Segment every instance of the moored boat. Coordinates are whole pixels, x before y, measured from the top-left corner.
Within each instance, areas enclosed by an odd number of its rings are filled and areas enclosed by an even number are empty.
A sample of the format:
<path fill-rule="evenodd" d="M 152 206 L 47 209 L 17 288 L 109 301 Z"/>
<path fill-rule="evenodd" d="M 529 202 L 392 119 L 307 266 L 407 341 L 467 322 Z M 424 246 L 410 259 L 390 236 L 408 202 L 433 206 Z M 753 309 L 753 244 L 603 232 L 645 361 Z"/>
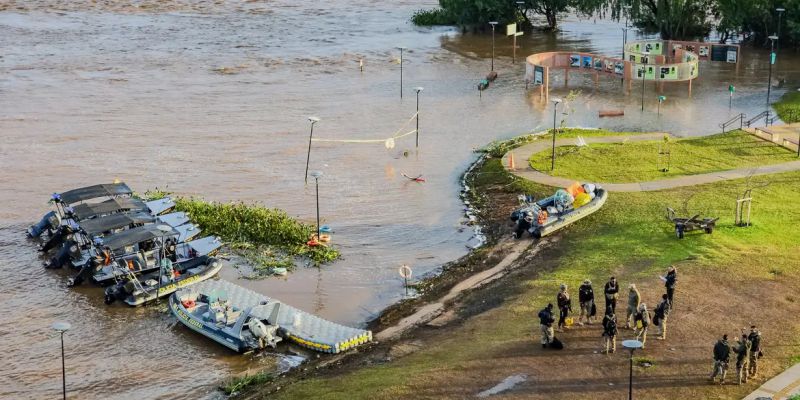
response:
<path fill-rule="evenodd" d="M 338 353 L 373 340 L 371 331 L 343 326 L 297 309 L 258 293 L 223 280 L 202 282 L 177 291 L 170 298 L 170 309 L 179 321 L 191 329 L 237 352 L 243 352 L 275 345 L 279 339 L 283 338 L 313 350 L 328 353 Z"/>
<path fill-rule="evenodd" d="M 511 214 L 511 218 L 517 225 L 515 235 L 520 238 L 522 233 L 526 231 L 536 238 L 540 238 L 553 233 L 597 211 L 604 205 L 608 195 L 607 191 L 598 185 L 589 183 L 582 185 L 577 182 L 567 188 L 557 190 L 554 195 L 534 202 L 521 199 L 525 204 Z"/>

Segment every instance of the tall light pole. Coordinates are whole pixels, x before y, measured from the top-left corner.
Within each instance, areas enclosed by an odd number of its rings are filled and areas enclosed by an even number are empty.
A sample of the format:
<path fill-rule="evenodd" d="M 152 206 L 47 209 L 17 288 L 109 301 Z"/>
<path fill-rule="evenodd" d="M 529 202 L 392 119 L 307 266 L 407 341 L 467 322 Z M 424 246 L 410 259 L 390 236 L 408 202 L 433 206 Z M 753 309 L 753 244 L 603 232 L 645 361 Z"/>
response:
<path fill-rule="evenodd" d="M 552 140 L 552 144 L 551 167 L 551 171 L 554 171 L 555 161 L 555 144 L 556 138 L 557 108 L 562 99 L 556 98 L 552 100 L 554 107 L 553 127 Z"/>
<path fill-rule="evenodd" d="M 785 8 L 779 7 L 781 8 L 776 8 L 776 12 L 778 12 L 778 23 L 777 38 L 778 36 L 777 43 L 777 51 L 781 50 L 780 49 L 780 45 L 779 38 L 781 34 L 781 20 L 782 14 L 785 10 Z"/>
<path fill-rule="evenodd" d="M 311 176 L 315 178 L 316 194 L 316 209 L 317 231 L 317 241 L 321 241 L 320 222 L 319 194 L 319 180 L 324 174 L 320 171 L 312 171 Z"/>
<path fill-rule="evenodd" d="M 778 38 L 777 36 L 773 35 L 768 37 L 771 41 L 771 50 L 769 64 L 768 86 L 767 97 L 767 110 L 769 110 L 770 106 L 771 82 L 772 70 L 772 66 L 776 60 L 776 55 L 774 49 L 775 42 Z"/>
<path fill-rule="evenodd" d="M 308 172 L 310 157 L 310 153 L 313 134 L 313 130 L 314 124 L 320 121 L 320 119 L 316 117 L 312 116 L 309 116 L 308 119 L 311 123 L 310 130 L 309 142 L 308 144 L 307 161 L 305 171 L 305 182 L 307 185 Z"/>
<path fill-rule="evenodd" d="M 647 70 L 647 63 L 644 63 L 642 68 L 642 89 L 641 108 L 642 113 L 644 110 L 644 99 L 645 89 Z M 641 53 L 649 56 L 649 52 L 645 52 Z"/>
<path fill-rule="evenodd" d="M 640 349 L 644 347 L 643 343 L 638 340 L 626 340 L 622 342 L 622 346 L 630 350 L 630 359 L 629 382 L 629 395 L 628 399 L 633 400 L 632 391 L 632 385 L 633 363 L 633 354 L 636 349 Z"/>
<path fill-rule="evenodd" d="M 626 5 L 622 7 L 626 10 L 626 14 L 625 27 L 623 30 L 623 47 L 622 58 L 624 62 L 624 53 L 625 47 L 627 40 L 628 20 L 630 12 L 631 7 L 630 5 Z"/>
<path fill-rule="evenodd" d="M 497 21 L 492 21 L 488 23 L 492 26 L 492 46 L 491 67 L 491 71 L 494 71 L 494 66 L 495 46 L 495 28 L 498 23 Z"/>
<path fill-rule="evenodd" d="M 400 51 L 400 96 L 402 100 L 403 94 L 403 51 L 407 48 L 400 46 L 402 47 L 397 47 Z"/>
<path fill-rule="evenodd" d="M 416 146 L 418 149 L 419 145 L 419 94 L 425 89 L 422 87 L 416 87 L 414 89 L 416 93 L 416 118 L 415 116 L 416 122 Z"/>
<path fill-rule="evenodd" d="M 57 322 L 52 325 L 52 329 L 59 333 L 60 333 L 61 344 L 62 372 L 62 389 L 63 399 L 66 400 L 66 390 L 65 367 L 64 342 L 63 336 L 65 332 L 69 330 L 72 326 L 67 322 Z"/>

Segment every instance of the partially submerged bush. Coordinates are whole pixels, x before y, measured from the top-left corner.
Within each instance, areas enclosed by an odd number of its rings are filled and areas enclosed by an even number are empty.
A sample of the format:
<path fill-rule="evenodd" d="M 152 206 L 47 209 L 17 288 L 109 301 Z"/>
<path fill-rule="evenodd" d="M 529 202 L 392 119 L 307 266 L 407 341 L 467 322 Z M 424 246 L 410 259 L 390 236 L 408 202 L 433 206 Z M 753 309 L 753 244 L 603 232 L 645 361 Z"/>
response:
<path fill-rule="evenodd" d="M 450 13 L 443 9 L 439 8 L 437 9 L 422 9 L 415 11 L 411 18 L 412 23 L 418 26 L 454 25 L 456 22 L 455 18 Z"/>
<path fill-rule="evenodd" d="M 307 258 L 316 266 L 337 259 L 340 255 L 339 251 L 326 245 L 310 246 L 306 243 L 316 231 L 316 227 L 296 220 L 282 210 L 269 208 L 256 204 L 234 203 L 215 203 L 193 198 L 174 197 L 177 211 L 187 212 L 195 223 L 208 234 L 218 236 L 229 245 L 234 252 L 248 261 L 253 266 L 253 274 L 247 277 L 254 278 L 272 275 L 274 268 L 286 268 L 290 270 L 295 266 L 295 257 Z M 142 197 L 148 200 L 159 199 L 169 195 L 167 191 L 157 189 L 145 192 Z"/>

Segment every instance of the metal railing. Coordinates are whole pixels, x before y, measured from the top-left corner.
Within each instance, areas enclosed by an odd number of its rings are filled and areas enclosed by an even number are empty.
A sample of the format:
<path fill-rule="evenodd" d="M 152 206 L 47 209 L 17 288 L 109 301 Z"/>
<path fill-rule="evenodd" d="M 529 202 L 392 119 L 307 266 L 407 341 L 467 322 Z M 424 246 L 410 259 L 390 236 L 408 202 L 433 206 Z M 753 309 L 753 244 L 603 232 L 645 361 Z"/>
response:
<path fill-rule="evenodd" d="M 723 133 L 725 133 L 726 129 L 732 126 L 738 122 L 739 126 L 738 130 L 742 128 L 744 123 L 744 118 L 747 116 L 743 113 L 740 113 L 727 121 L 719 125 L 722 130 Z"/>
<path fill-rule="evenodd" d="M 770 111 L 768 110 L 760 113 L 749 120 L 745 121 L 744 124 L 745 126 L 749 127 L 756 122 L 757 122 L 762 119 L 766 119 L 768 120 L 770 115 Z"/>

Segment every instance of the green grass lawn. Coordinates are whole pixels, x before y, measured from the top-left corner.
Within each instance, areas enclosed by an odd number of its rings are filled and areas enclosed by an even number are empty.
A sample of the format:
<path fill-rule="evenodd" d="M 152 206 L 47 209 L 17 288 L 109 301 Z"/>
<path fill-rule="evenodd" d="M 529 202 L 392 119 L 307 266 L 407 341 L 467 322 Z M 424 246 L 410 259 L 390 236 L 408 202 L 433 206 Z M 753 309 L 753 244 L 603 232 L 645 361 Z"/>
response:
<path fill-rule="evenodd" d="M 743 131 L 735 131 L 699 138 L 672 140 L 668 143 L 661 141 L 606 144 L 591 144 L 585 147 L 563 146 L 557 148 L 555 175 L 572 178 L 583 181 L 618 183 L 649 181 L 685 175 L 690 175 L 793 161 L 797 159 L 794 152 L 758 138 Z M 532 168 L 543 171 L 550 171 L 551 151 L 544 151 L 533 155 L 529 161 Z M 661 171 L 667 164 L 667 156 L 659 153 L 669 151 L 669 170 L 665 172 Z"/>
<path fill-rule="evenodd" d="M 787 123 L 791 123 L 800 122 L 800 92 L 796 91 L 788 91 L 783 95 L 779 101 L 773 104 L 773 106 L 777 112 L 781 120 Z"/>
<path fill-rule="evenodd" d="M 449 327 L 439 343 L 386 364 L 362 368 L 333 377 L 308 379 L 284 388 L 275 397 L 289 399 L 313 398 L 318 399 L 432 398 L 440 396 L 439 388 L 458 385 L 460 377 L 472 374 L 478 380 L 481 363 L 505 355 L 509 347 L 529 339 L 535 324 L 535 313 L 552 298 L 560 282 L 568 283 L 573 292 L 584 278 L 593 279 L 596 293 L 610 274 L 624 277 L 623 281 L 654 280 L 671 264 L 678 263 L 682 272 L 716 274 L 745 282 L 759 280 L 774 282 L 797 279 L 800 252 L 796 251 L 800 228 L 800 211 L 795 206 L 800 196 L 800 171 L 656 192 L 610 194 L 605 206 L 597 213 L 576 223 L 565 231 L 558 245 L 562 252 L 554 269 L 544 270 L 535 278 L 511 283 L 520 287 L 520 293 L 505 300 L 501 306 L 460 325 Z M 499 159 L 490 159 L 479 172 L 476 187 L 505 187 L 509 194 L 527 192 L 539 197 L 551 194 L 554 189 L 505 175 Z M 717 228 L 712 235 L 692 232 L 682 240 L 675 239 L 672 224 L 664 218 L 667 205 L 685 214 L 720 217 Z M 739 132 L 680 145 L 698 153 L 704 148 L 706 155 L 730 154 L 734 143 L 748 142 Z M 675 398 L 685 397 L 702 398 L 741 398 L 751 387 L 729 387 L 737 397 L 720 395 L 719 386 L 705 385 L 696 387 L 670 387 Z M 753 226 L 745 228 L 733 226 L 734 199 L 749 187 L 754 187 Z M 595 165 L 621 165 L 615 152 L 597 152 L 594 159 Z M 707 162 L 706 167 L 729 168 L 739 164 Z M 713 344 L 714 337 L 695 338 L 709 344 Z M 464 397 L 458 394 L 446 396 L 453 398 Z M 747 148 L 762 147 L 751 143 Z M 751 149 L 748 154 L 759 153 Z"/>

